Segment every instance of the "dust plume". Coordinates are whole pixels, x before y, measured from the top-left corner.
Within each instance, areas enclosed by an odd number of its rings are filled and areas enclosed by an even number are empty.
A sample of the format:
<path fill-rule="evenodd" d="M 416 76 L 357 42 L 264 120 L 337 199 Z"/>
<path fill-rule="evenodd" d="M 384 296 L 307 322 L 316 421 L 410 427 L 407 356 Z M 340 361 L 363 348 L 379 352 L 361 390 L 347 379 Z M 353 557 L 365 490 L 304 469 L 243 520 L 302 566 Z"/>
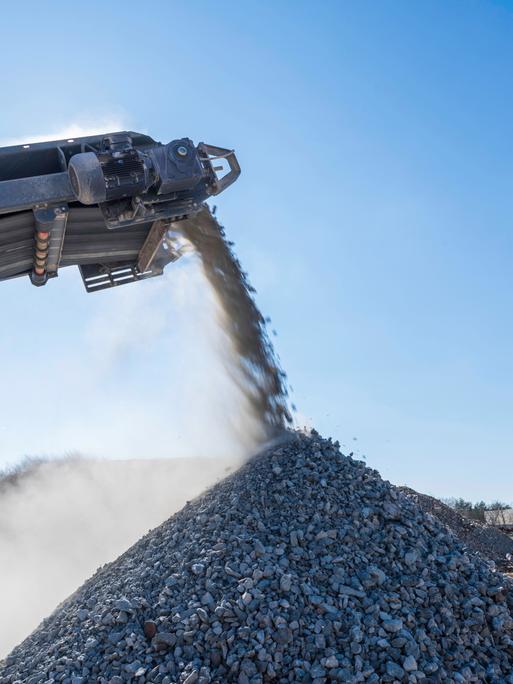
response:
<path fill-rule="evenodd" d="M 65 290 L 73 288 L 74 327 L 60 321 L 54 335 L 50 327 L 47 343 L 53 352 L 43 360 L 36 353 L 0 357 L 0 376 L 11 391 L 0 396 L 0 452 L 5 462 L 15 463 L 25 455 L 57 455 L 75 451 L 90 457 L 131 459 L 208 456 L 222 458 L 227 455 L 241 457 L 253 451 L 266 436 L 259 417 L 248 404 L 244 392 L 227 371 L 227 365 L 236 368 L 238 361 L 226 332 L 219 324 L 222 311 L 194 253 L 190 253 L 166 269 L 165 276 L 92 295 L 82 294 L 78 274 L 70 269 L 64 269 L 50 296 L 41 298 L 41 318 L 48 314 L 43 307 L 65 312 L 69 304 Z M 26 384 L 37 376 L 41 386 L 51 387 L 51 411 L 42 411 L 38 393 L 26 392 Z M 16 322 L 16 337 L 29 339 L 33 331 L 34 319 L 20 317 Z"/>
<path fill-rule="evenodd" d="M 236 459 L 186 459 L 113 461 L 72 457 L 64 460 L 36 462 L 9 478 L 0 479 L 0 556 L 2 564 L 0 588 L 1 619 L 0 624 L 0 659 L 22 640 L 88 577 L 100 566 L 118 556 L 150 529 L 158 525 L 238 464 Z"/>

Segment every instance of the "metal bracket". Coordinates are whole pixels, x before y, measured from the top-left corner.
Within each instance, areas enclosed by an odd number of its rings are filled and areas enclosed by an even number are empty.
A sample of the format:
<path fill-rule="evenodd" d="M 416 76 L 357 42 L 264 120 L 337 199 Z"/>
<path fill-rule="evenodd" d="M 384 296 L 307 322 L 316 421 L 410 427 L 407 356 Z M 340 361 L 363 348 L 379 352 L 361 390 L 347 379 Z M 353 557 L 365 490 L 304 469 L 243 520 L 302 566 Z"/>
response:
<path fill-rule="evenodd" d="M 161 221 L 154 222 L 142 247 L 139 253 L 137 264 L 139 272 L 144 273 L 149 269 L 161 245 L 169 226 L 169 222 Z"/>
<path fill-rule="evenodd" d="M 204 155 L 203 159 L 210 163 L 215 179 L 211 194 L 216 195 L 222 192 L 238 178 L 241 172 L 240 166 L 233 150 L 228 149 L 206 144 L 201 142 L 198 146 L 199 151 Z M 212 165 L 212 162 L 223 159 L 228 163 L 229 168 L 229 172 L 221 178 L 218 177 L 216 172 L 222 169 Z"/>
<path fill-rule="evenodd" d="M 155 268 L 163 270 L 167 264 L 177 260 L 182 254 L 173 248 L 171 241 L 167 239 L 168 231 L 173 227 L 173 222 L 163 220 L 154 222 L 142 247 L 138 256 L 137 267 L 140 273 L 144 273 Z"/>
<path fill-rule="evenodd" d="M 95 292 L 105 289 L 158 276 L 162 274 L 162 270 L 152 270 L 140 273 L 135 263 L 124 263 L 106 264 L 84 264 L 79 266 L 84 285 L 88 293 Z"/>

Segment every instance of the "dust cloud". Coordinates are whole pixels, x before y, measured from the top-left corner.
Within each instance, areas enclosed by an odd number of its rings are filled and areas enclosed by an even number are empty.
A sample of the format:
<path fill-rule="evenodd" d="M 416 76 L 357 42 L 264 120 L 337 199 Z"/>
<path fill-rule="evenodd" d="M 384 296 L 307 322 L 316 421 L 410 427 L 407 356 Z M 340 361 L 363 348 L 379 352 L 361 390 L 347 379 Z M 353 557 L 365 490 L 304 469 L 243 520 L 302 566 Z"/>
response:
<path fill-rule="evenodd" d="M 71 303 L 76 309 L 72 327 L 65 319 L 57 321 L 54 335 L 50 329 L 47 345 L 52 347 L 52 354 L 41 356 L 38 352 L 0 357 L 0 374 L 10 393 L 0 394 L 0 453 L 5 463 L 14 464 L 28 454 L 56 456 L 75 451 L 89 457 L 132 459 L 206 456 L 211 457 L 242 456 L 253 451 L 266 436 L 266 432 L 249 403 L 238 376 L 239 359 L 232 351 L 232 344 L 220 321 L 224 314 L 204 274 L 199 257 L 192 252 L 166 268 L 165 276 L 91 295 L 84 295 L 75 269 L 64 269 L 53 291 L 41 297 L 41 322 L 55 310 L 65 312 Z M 51 387 L 51 410 L 42 411 L 39 393 L 25 391 L 35 376 L 41 387 Z M 35 322 L 28 316 L 15 320 L 16 338 L 30 340 Z M 73 293 L 66 299 L 66 290 Z"/>
<path fill-rule="evenodd" d="M 0 601 L 2 618 L 0 622 L 0 658 L 4 657 L 67 597 L 103 564 L 116 558 L 150 529 L 158 525 L 213 483 L 238 466 L 238 459 L 183 459 L 114 461 L 93 459 L 70 458 L 36 464 L 11 480 L 0 480 L 0 552 L 1 566 Z"/>

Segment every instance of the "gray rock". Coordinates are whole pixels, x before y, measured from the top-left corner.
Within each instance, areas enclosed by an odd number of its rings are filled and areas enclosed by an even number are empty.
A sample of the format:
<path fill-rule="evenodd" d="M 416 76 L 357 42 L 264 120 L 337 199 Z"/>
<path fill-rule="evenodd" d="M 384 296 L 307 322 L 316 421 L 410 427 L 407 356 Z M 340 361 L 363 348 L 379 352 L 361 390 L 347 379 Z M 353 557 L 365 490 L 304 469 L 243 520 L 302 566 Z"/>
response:
<path fill-rule="evenodd" d="M 84 647 L 86 651 L 95 649 L 98 644 L 98 640 L 92 636 L 90 636 L 86 641 Z"/>
<path fill-rule="evenodd" d="M 403 627 L 403 623 L 401 619 L 388 619 L 383 621 L 383 626 L 386 631 L 392 633 L 396 633 L 400 631 Z"/>
<path fill-rule="evenodd" d="M 324 662 L 324 666 L 329 669 L 335 668 L 338 667 L 339 663 L 337 657 L 333 655 L 331 655 L 326 658 Z"/>
<path fill-rule="evenodd" d="M 401 681 L 404 675 L 404 669 L 396 663 L 392 661 L 388 661 L 386 664 L 386 673 L 390 676 L 395 678 Z"/>
<path fill-rule="evenodd" d="M 159 632 L 153 637 L 152 644 L 156 650 L 166 650 L 174 646 L 177 641 L 177 637 L 174 633 L 170 632 Z"/>
<path fill-rule="evenodd" d="M 407 673 L 412 672 L 417 670 L 418 669 L 416 660 L 412 655 L 408 655 L 403 662 L 403 668 Z"/>
<path fill-rule="evenodd" d="M 124 598 L 119 599 L 114 602 L 114 606 L 117 610 L 126 612 L 130 612 L 132 609 L 132 604 L 126 597 L 122 597 Z"/>
<path fill-rule="evenodd" d="M 289 592 L 291 590 L 292 584 L 292 578 L 290 574 L 284 574 L 280 579 L 280 587 L 281 591 L 285 592 Z"/>

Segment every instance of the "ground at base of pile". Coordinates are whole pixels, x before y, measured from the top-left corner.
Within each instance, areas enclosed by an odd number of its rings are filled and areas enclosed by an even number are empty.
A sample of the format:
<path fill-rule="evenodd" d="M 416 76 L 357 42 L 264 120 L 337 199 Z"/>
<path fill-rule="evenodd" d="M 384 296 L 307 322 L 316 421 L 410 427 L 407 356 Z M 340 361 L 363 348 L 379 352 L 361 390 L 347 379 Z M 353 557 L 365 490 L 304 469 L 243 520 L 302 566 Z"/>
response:
<path fill-rule="evenodd" d="M 288 442 L 257 456 L 237 472 L 194 501 L 89 580 L 0 665 L 0 682 L 5 683 L 119 684 L 130 683 L 182 684 L 290 682 L 407 683 L 513 683 L 513 585 L 477 557 L 471 556 L 444 526 L 364 464 L 341 455 L 337 445 L 313 435 L 292 434 Z"/>

